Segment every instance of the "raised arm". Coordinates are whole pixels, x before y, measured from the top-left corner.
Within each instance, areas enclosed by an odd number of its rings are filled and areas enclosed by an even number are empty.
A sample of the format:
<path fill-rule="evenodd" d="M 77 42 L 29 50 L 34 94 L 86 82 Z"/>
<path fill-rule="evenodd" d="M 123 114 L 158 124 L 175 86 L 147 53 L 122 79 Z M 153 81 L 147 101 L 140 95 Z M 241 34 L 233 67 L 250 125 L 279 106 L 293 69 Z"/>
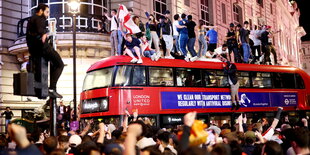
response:
<path fill-rule="evenodd" d="M 102 123 L 99 123 L 99 136 L 97 140 L 97 143 L 103 144 L 104 143 L 105 133 L 105 127 L 104 123 L 100 122 Z"/>
<path fill-rule="evenodd" d="M 88 123 L 81 133 L 80 134 L 81 137 L 84 137 L 86 135 L 90 128 L 91 124 L 92 123 Z"/>
<path fill-rule="evenodd" d="M 112 18 L 107 15 L 107 13 L 105 13 L 106 18 L 111 21 Z"/>
<path fill-rule="evenodd" d="M 195 112 L 191 112 L 187 113 L 184 117 L 184 122 L 183 133 L 181 137 L 179 148 L 179 152 L 180 150 L 181 152 L 185 150 L 189 147 L 189 143 L 190 129 L 193 124 L 195 120 L 195 118 L 197 113 Z"/>
<path fill-rule="evenodd" d="M 277 113 L 277 114 L 268 130 L 264 133 L 263 132 L 263 136 L 266 140 L 270 140 L 274 133 L 274 131 L 279 121 L 281 113 L 283 109 L 282 107 L 279 107 Z"/>
<path fill-rule="evenodd" d="M 134 155 L 136 154 L 135 145 L 137 141 L 137 137 L 141 135 L 142 133 L 142 126 L 139 124 L 134 123 L 134 124 L 129 125 L 127 135 L 125 139 L 124 146 L 125 146 L 124 153 L 126 155 Z"/>
<path fill-rule="evenodd" d="M 26 130 L 24 127 L 14 124 L 9 124 L 8 127 L 8 131 L 9 135 L 12 139 L 18 145 L 17 154 L 20 155 L 36 154 L 40 155 L 42 154 L 39 150 L 35 145 L 30 143 L 30 142 L 27 138 Z"/>
<path fill-rule="evenodd" d="M 244 132 L 243 125 L 243 121 L 242 114 L 240 114 L 240 117 L 239 115 L 238 120 L 239 132 Z"/>

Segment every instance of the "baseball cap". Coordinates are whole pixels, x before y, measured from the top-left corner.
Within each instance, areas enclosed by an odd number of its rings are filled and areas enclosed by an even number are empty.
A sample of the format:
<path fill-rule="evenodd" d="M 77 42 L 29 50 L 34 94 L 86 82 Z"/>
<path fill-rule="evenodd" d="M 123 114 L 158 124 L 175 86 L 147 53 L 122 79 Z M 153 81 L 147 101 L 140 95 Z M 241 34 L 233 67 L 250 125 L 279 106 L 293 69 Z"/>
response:
<path fill-rule="evenodd" d="M 149 138 L 143 137 L 143 138 L 139 140 L 136 144 L 137 147 L 138 145 L 138 148 L 143 149 L 150 146 L 156 145 L 156 142 L 152 139 L 154 138 Z"/>
<path fill-rule="evenodd" d="M 69 143 L 70 145 L 73 144 L 76 146 L 80 145 L 82 141 L 81 137 L 78 135 L 72 135 L 69 139 Z"/>
<path fill-rule="evenodd" d="M 219 135 L 221 133 L 221 129 L 219 127 L 212 125 L 206 130 L 212 130 Z"/>
<path fill-rule="evenodd" d="M 230 23 L 230 27 L 234 27 L 235 25 L 232 23 Z"/>

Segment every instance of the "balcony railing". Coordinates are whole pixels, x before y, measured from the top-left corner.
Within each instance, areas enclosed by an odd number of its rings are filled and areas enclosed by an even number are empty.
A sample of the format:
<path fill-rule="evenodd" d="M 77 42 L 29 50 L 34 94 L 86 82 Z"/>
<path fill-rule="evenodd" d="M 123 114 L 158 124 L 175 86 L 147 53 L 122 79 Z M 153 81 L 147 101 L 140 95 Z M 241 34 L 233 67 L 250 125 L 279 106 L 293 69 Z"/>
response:
<path fill-rule="evenodd" d="M 81 14 L 76 16 L 76 31 L 79 32 L 86 32 L 103 33 L 107 33 L 106 28 L 108 24 L 106 22 L 106 17 L 104 16 L 89 14 Z M 72 31 L 73 19 L 72 14 L 66 13 L 64 14 L 54 14 L 47 20 L 54 21 L 56 24 L 56 32 L 70 32 Z M 28 21 L 31 18 L 29 17 L 22 19 L 18 22 L 17 27 L 17 37 L 21 37 L 26 35 L 26 29 Z M 100 24 L 101 29 L 97 29 Z"/>

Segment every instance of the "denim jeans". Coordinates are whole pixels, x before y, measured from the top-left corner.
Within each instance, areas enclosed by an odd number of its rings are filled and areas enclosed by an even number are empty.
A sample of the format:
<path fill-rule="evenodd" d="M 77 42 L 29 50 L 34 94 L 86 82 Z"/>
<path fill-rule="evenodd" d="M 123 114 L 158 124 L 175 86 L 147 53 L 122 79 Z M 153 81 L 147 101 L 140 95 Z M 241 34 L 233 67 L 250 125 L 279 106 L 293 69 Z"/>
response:
<path fill-rule="evenodd" d="M 8 125 L 11 121 L 10 119 L 9 119 L 5 119 L 5 128 L 7 133 Z"/>
<path fill-rule="evenodd" d="M 186 48 L 186 47 L 188 40 L 188 35 L 186 34 L 180 34 L 179 39 L 179 46 L 181 51 L 185 57 L 187 56 L 187 52 L 188 52 Z"/>
<path fill-rule="evenodd" d="M 149 58 L 156 52 L 153 50 L 149 50 L 151 51 L 145 51 L 143 52 L 144 56 Z"/>
<path fill-rule="evenodd" d="M 180 51 L 179 45 L 178 41 L 179 43 L 179 36 L 178 35 L 174 35 L 173 38 L 175 41 L 175 45 L 174 52 L 176 52 Z"/>
<path fill-rule="evenodd" d="M 196 39 L 197 38 L 189 38 L 187 45 L 188 49 L 191 54 L 192 58 L 193 57 L 197 56 L 197 54 L 194 48 L 195 43 Z"/>
<path fill-rule="evenodd" d="M 122 46 L 123 38 L 122 31 L 120 30 L 118 30 L 118 48 L 117 53 L 118 55 L 122 55 Z M 124 33 L 126 33 L 125 31 Z"/>
<path fill-rule="evenodd" d="M 248 63 L 250 54 L 250 47 L 248 43 L 242 43 L 243 53 L 243 61 L 246 63 Z"/>
<path fill-rule="evenodd" d="M 206 55 L 207 47 L 208 49 L 207 43 L 204 37 L 204 35 L 199 35 L 199 39 L 198 40 L 199 44 L 199 48 L 198 55 L 199 57 L 204 56 Z"/>

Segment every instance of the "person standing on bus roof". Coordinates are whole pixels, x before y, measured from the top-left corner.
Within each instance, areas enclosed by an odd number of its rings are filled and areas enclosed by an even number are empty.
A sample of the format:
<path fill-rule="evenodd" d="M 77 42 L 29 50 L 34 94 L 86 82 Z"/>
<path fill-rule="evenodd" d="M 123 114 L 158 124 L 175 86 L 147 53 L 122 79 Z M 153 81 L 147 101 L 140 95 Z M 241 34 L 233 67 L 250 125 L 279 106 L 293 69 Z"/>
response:
<path fill-rule="evenodd" d="M 224 73 L 228 75 L 228 80 L 230 85 L 231 93 L 232 106 L 231 110 L 238 110 L 240 107 L 239 98 L 238 94 L 239 86 L 238 78 L 236 72 L 237 74 L 237 69 L 236 65 L 227 60 L 227 55 L 225 54 L 221 54 L 219 57 L 221 61 L 226 63 L 227 64 L 223 64 Z"/>
<path fill-rule="evenodd" d="M 111 12 L 111 16 L 113 17 L 109 17 L 106 12 L 105 17 L 106 15 L 107 19 L 111 21 L 111 33 L 110 37 L 111 43 L 111 56 L 117 55 L 119 54 L 118 51 L 118 27 L 119 23 L 117 19 L 117 11 L 116 9 L 112 9 Z"/>

